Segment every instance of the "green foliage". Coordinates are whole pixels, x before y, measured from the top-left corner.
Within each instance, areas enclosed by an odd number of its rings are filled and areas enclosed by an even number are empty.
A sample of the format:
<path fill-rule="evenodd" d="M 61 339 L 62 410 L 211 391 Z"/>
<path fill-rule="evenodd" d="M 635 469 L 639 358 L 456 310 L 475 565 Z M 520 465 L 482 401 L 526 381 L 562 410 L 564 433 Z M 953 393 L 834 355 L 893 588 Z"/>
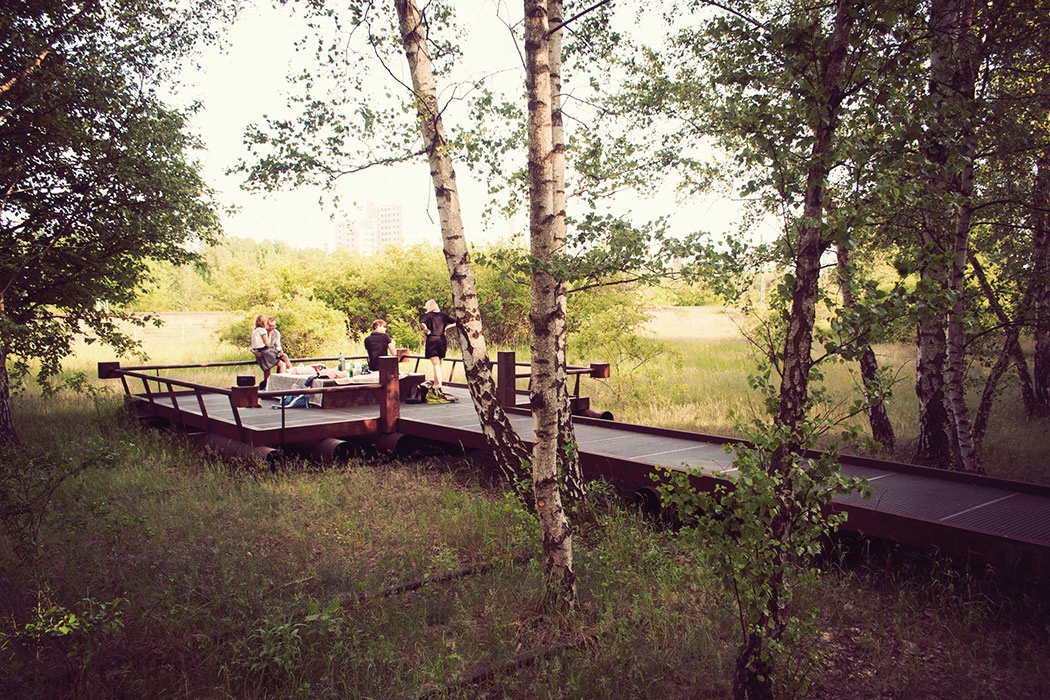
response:
<path fill-rule="evenodd" d="M 451 312 L 448 272 L 441 250 L 429 244 L 387 249 L 383 254 L 363 259 L 343 251 L 319 256 L 315 250 L 300 250 L 272 242 L 259 243 L 244 239 L 230 239 L 203 252 L 201 264 L 193 270 L 162 264 L 153 267 L 153 282 L 131 308 L 142 311 L 181 310 L 261 310 L 273 316 L 273 310 L 286 308 L 291 298 L 317 299 L 344 316 L 345 333 L 357 341 L 370 332 L 373 319 L 384 318 L 398 347 L 421 349 L 423 337 L 417 325 L 425 302 L 433 297 L 444 310 Z M 528 341 L 529 288 L 494 268 L 477 269 L 480 308 L 490 343 L 514 346 Z M 223 336 L 236 344 L 241 344 L 238 333 L 245 334 L 232 327 Z M 283 339 L 287 321 L 279 319 Z M 191 297 L 181 295 L 193 289 Z"/>
<path fill-rule="evenodd" d="M 10 3 L 0 24 L 0 73 L 6 82 L 0 96 L 0 188 L 4 193 L 0 213 L 1 363 L 6 355 L 39 361 L 42 378 L 56 374 L 75 337 L 85 332 L 125 351 L 134 344 L 116 325 L 110 311 L 132 300 L 148 276 L 148 260 L 187 263 L 195 258 L 194 250 L 218 236 L 211 192 L 189 154 L 197 144 L 188 129 L 186 114 L 167 108 L 156 92 L 164 70 L 191 50 L 204 31 L 199 23 L 225 10 L 222 2 L 192 8 L 165 0 L 118 0 L 105 3 Z M 7 402 L 6 384 L 0 401 Z"/>
<path fill-rule="evenodd" d="M 240 320 L 233 322 L 220 332 L 220 340 L 245 348 L 249 346 L 256 317 L 260 314 L 276 317 L 284 351 L 292 358 L 312 357 L 326 347 L 345 343 L 347 333 L 344 318 L 337 312 L 319 300 L 299 296 L 295 296 L 271 307 L 254 307 Z"/>
<path fill-rule="evenodd" d="M 637 305 L 636 288 L 632 286 L 598 288 L 575 294 L 570 297 L 568 308 L 569 354 L 581 360 L 600 358 L 614 365 L 617 371 L 638 368 L 667 349 L 662 342 L 639 335 L 639 329 L 649 317 L 644 309 Z"/>
<path fill-rule="evenodd" d="M 724 584 L 724 601 L 736 611 L 741 650 L 757 640 L 759 650 L 748 658 L 762 665 L 754 670 L 773 673 L 778 687 L 777 697 L 802 696 L 821 670 L 814 611 L 793 605 L 796 590 L 812 585 L 819 571 L 813 564 L 827 536 L 844 520 L 845 515 L 828 515 L 831 497 L 865 487 L 860 480 L 843 478 L 838 472 L 837 454 L 830 452 L 809 459 L 794 453 L 786 466 L 772 463 L 775 452 L 798 445 L 798 437 L 756 421 L 749 427 L 740 426 L 752 445 L 733 448 L 736 475 L 730 482 L 718 484 L 711 493 L 695 489 L 687 473 L 665 469 L 658 487 L 664 503 L 688 524 L 680 533 Z"/>

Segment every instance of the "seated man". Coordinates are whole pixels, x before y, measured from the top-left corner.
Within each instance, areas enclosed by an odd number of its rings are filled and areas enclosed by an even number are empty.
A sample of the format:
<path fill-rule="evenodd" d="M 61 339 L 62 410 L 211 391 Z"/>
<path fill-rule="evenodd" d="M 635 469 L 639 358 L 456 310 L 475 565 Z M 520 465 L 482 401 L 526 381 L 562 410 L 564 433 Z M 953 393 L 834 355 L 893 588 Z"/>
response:
<path fill-rule="evenodd" d="M 368 357 L 368 368 L 372 371 L 378 371 L 379 367 L 378 362 L 380 357 L 384 355 L 395 355 L 395 344 L 393 340 L 386 332 L 386 322 L 382 319 L 375 319 L 372 324 L 373 332 L 363 340 Z"/>

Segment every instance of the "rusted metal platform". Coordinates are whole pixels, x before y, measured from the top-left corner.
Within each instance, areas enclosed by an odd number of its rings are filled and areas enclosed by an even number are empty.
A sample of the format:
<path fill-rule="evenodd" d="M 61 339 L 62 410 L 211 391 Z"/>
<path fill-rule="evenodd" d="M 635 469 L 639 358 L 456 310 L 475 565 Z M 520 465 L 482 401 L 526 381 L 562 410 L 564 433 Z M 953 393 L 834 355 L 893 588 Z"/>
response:
<path fill-rule="evenodd" d="M 844 530 L 970 558 L 974 562 L 1023 571 L 1043 577 L 1050 576 L 1050 487 L 845 455 L 840 461 L 843 475 L 866 477 L 874 491 L 870 501 L 855 494 L 834 498 L 833 509 L 847 514 Z M 732 440 L 724 437 L 578 417 L 573 419 L 585 475 L 632 484 L 655 499 L 653 480 L 663 468 L 701 471 L 697 484 L 708 488 L 733 474 Z M 397 423 L 399 432 L 484 448 L 483 437 L 465 389 L 454 390 L 467 398 L 451 406 L 406 407 Z M 510 409 L 515 430 L 526 440 L 532 439 L 532 419 L 524 409 Z"/>
<path fill-rule="evenodd" d="M 1050 574 L 1050 487 L 920 467 L 907 464 L 844 456 L 841 460 L 843 474 L 866 477 L 875 493 L 869 501 L 855 494 L 835 498 L 831 507 L 847 515 L 844 530 L 967 557 L 972 561 L 1046 577 Z M 257 407 L 236 407 L 237 400 L 222 392 L 206 395 L 173 385 L 150 395 L 128 393 L 132 400 L 167 421 L 267 449 L 293 443 L 372 436 L 406 436 L 478 449 L 486 446 L 471 399 L 464 386 L 446 383 L 446 391 L 461 399 L 453 404 L 400 404 L 395 359 L 387 358 L 386 372 L 375 388 L 377 403 L 346 408 L 273 410 L 281 396 L 259 395 Z M 656 499 L 653 479 L 663 469 L 699 470 L 694 480 L 699 487 L 709 489 L 733 474 L 732 440 L 722 437 L 597 419 L 577 387 L 574 398 L 576 435 L 585 475 L 628 485 L 644 498 Z M 533 437 L 532 419 L 527 407 L 516 402 L 524 392 L 515 388 L 514 378 L 519 376 L 512 354 L 501 354 L 498 374 L 501 399 L 517 433 L 529 444 Z M 576 368 L 577 373 L 607 376 L 607 366 Z"/>

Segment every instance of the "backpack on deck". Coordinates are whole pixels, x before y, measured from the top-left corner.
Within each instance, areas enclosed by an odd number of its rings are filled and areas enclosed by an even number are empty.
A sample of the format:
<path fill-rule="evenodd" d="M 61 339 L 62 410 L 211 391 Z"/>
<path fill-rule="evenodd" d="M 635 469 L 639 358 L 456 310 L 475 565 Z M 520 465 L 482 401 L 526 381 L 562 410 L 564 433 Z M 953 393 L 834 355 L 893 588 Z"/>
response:
<path fill-rule="evenodd" d="M 428 386 L 427 382 L 423 382 L 412 386 L 409 391 L 409 395 L 405 399 L 405 403 L 415 404 L 424 403 L 428 390 Z"/>
<path fill-rule="evenodd" d="M 282 397 L 278 403 L 270 408 L 278 409 L 283 406 L 286 408 L 310 408 L 308 395 L 303 394 L 299 395 L 291 395 Z"/>

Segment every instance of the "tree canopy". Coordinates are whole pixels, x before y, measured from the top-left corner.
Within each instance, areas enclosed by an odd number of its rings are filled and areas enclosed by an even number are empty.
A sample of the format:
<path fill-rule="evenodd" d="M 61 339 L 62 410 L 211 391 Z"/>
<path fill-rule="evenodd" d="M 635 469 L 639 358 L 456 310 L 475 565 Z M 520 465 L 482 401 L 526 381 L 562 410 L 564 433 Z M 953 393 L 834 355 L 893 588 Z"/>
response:
<path fill-rule="evenodd" d="M 185 113 L 166 107 L 156 88 L 170 62 L 184 55 L 218 9 L 206 5 L 192 15 L 179 10 L 180 3 L 161 0 L 86 1 L 82 2 L 16 2 L 8 5 L 0 22 L 0 288 L 0 434 L 14 435 L 8 408 L 7 356 L 12 355 L 20 372 L 31 358 L 40 360 L 44 379 L 55 373 L 75 334 L 85 331 L 124 349 L 129 343 L 114 327 L 114 308 L 132 301 L 148 276 L 147 260 L 188 262 L 220 232 L 210 192 L 190 154 L 195 142 L 188 132 Z"/>

